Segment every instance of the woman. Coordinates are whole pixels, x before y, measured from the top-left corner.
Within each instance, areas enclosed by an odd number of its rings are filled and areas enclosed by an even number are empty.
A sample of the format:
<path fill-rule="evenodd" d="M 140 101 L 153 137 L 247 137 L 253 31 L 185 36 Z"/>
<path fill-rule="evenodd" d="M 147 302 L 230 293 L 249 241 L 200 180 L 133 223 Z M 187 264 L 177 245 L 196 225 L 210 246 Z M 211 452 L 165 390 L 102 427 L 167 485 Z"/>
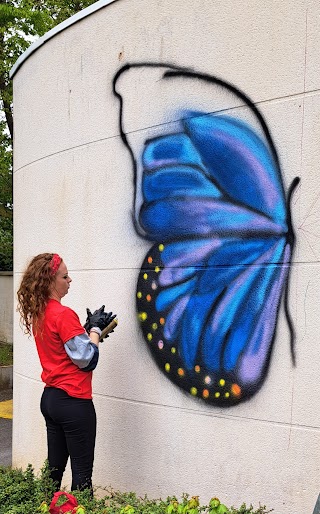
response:
<path fill-rule="evenodd" d="M 90 488 L 92 492 L 92 476 L 96 430 L 96 416 L 92 398 L 92 370 L 96 367 L 99 356 L 99 342 L 102 330 L 108 326 L 115 316 L 110 313 L 104 313 L 104 305 L 92 314 L 87 308 L 88 317 L 85 326 L 81 325 L 79 318 L 73 310 L 61 304 L 61 300 L 68 292 L 71 282 L 66 265 L 58 254 L 44 253 L 33 258 L 24 273 L 18 293 L 18 308 L 25 331 L 29 336 L 33 333 L 43 371 L 41 377 L 45 384 L 41 400 L 41 411 L 45 419 L 47 429 L 48 459 L 52 479 L 56 482 L 56 489 L 60 489 L 62 478 L 68 458 L 70 455 L 72 474 L 72 490 Z"/>

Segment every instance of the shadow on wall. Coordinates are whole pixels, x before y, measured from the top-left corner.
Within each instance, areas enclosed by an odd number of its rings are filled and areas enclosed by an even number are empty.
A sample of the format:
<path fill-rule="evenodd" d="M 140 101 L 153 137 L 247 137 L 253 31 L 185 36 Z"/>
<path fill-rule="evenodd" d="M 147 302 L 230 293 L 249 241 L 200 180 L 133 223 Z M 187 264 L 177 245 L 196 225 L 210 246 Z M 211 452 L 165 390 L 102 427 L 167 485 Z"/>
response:
<path fill-rule="evenodd" d="M 114 93 L 120 101 L 119 120 L 122 139 L 132 158 L 135 182 L 134 201 L 134 223 L 138 235 L 150 241 L 152 245 L 142 264 L 137 286 L 137 313 L 144 337 L 153 357 L 162 371 L 176 384 L 190 394 L 212 404 L 230 406 L 250 398 L 260 389 L 266 377 L 275 340 L 279 311 L 282 301 L 289 331 L 293 364 L 295 363 L 294 340 L 295 334 L 288 307 L 288 279 L 295 239 L 290 212 L 291 197 L 299 182 L 297 176 L 285 194 L 277 151 L 264 117 L 250 99 L 236 87 L 216 77 L 173 66 L 156 63 L 140 63 L 121 67 L 114 79 Z M 139 105 L 142 126 L 148 128 L 137 132 L 135 104 Z M 141 90 L 142 102 L 132 96 Z"/>

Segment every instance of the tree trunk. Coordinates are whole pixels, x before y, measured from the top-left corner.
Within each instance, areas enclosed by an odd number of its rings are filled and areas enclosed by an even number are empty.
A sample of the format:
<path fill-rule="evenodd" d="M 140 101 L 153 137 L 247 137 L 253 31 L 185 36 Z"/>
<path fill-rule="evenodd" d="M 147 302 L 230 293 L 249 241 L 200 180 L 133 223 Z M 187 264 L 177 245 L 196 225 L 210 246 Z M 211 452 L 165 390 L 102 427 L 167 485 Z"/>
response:
<path fill-rule="evenodd" d="M 6 93 L 8 89 L 9 85 L 9 79 L 6 75 L 3 65 L 2 64 L 0 75 L 0 97 L 3 104 L 3 108 L 7 124 L 11 139 L 11 143 L 13 146 L 13 122 L 12 107 L 6 98 Z M 0 31 L 0 63 L 4 63 L 5 58 L 4 45 L 4 35 Z M 2 1 L 4 0 L 0 0 L 0 3 L 6 3 Z"/>

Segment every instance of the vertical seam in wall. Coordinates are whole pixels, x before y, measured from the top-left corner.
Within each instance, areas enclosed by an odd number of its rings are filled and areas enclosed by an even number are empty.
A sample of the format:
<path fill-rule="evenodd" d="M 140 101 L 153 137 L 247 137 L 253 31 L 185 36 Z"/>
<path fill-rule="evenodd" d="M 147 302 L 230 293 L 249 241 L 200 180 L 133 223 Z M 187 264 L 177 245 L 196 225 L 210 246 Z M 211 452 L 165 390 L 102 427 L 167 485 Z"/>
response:
<path fill-rule="evenodd" d="M 308 30 L 308 8 L 306 8 L 305 27 L 305 39 L 304 60 L 304 74 L 303 91 L 304 95 L 306 92 L 306 76 L 307 56 L 307 52 Z M 301 175 L 302 167 L 302 159 L 303 147 L 304 125 L 304 116 L 305 98 L 303 95 L 302 102 L 302 123 L 301 138 L 301 142 L 300 163 L 300 173 Z"/>
<path fill-rule="evenodd" d="M 306 85 L 306 78 L 307 56 L 308 28 L 308 7 L 306 7 L 305 18 L 305 24 L 304 63 L 303 93 L 301 101 L 302 101 L 301 105 L 302 109 L 301 128 L 300 151 L 300 155 L 299 176 L 301 177 L 302 174 L 303 156 L 304 126 L 305 107 Z M 298 221 L 299 219 L 298 230 L 302 227 L 304 221 L 312 209 L 313 208 L 309 209 L 305 215 L 304 220 L 302 220 L 301 206 L 301 202 L 299 202 L 298 211 Z M 299 284 L 298 278 L 297 278 L 295 290 L 295 297 L 298 298 L 299 294 L 298 288 Z M 298 318 L 298 302 L 295 302 L 295 315 L 296 321 Z M 294 387 L 294 375 L 293 377 L 292 389 Z M 303 235 L 303 231 L 300 229 L 300 235 L 304 236 Z M 298 251 L 298 259 L 299 257 L 299 249 Z M 305 318 L 305 326 L 307 324 Z M 305 297 L 305 303 L 306 301 L 306 295 Z M 292 401 L 293 403 L 293 396 Z"/>
<path fill-rule="evenodd" d="M 303 85 L 302 108 L 301 133 L 300 150 L 300 158 L 299 175 L 301 176 L 302 172 L 303 154 L 304 127 L 305 104 L 306 84 L 307 53 L 308 33 L 308 7 L 306 7 L 305 20 L 305 37 L 304 60 L 304 74 Z M 288 440 L 288 445 L 287 450 L 290 450 L 292 428 L 293 424 L 293 409 L 294 395 L 295 377 L 293 372 L 292 379 L 292 384 L 290 414 L 290 426 Z M 298 303 L 296 300 L 295 305 L 295 315 L 296 321 L 298 318 Z M 301 219 L 301 201 L 299 204 L 299 226 L 302 226 Z M 296 282 L 296 291 L 295 297 L 298 298 L 298 285 L 299 279 Z M 304 309 L 306 300 L 307 290 L 306 290 L 304 302 Z M 305 318 L 305 327 L 307 326 L 306 317 Z M 308 290 L 309 283 L 307 287 Z"/>
<path fill-rule="evenodd" d="M 300 155 L 300 174 L 301 176 L 302 166 L 303 147 L 304 129 L 304 117 L 305 103 L 306 83 L 306 74 L 307 56 L 307 52 L 308 30 L 308 8 L 306 8 L 305 29 L 305 39 L 304 60 L 304 73 L 303 92 L 304 94 L 302 98 L 302 119 L 301 134 Z"/>

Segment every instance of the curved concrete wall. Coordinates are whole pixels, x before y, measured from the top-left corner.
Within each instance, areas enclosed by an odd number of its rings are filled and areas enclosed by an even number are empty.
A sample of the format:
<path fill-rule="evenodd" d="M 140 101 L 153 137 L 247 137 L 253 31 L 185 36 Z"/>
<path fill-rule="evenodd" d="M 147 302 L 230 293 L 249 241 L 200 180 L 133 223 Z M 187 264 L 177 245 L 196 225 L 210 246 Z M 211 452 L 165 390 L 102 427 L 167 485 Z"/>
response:
<path fill-rule="evenodd" d="M 317 341 L 319 329 L 319 172 L 319 33 L 320 8 L 316 0 L 246 1 L 119 0 L 97 11 L 56 35 L 24 61 L 14 78 L 15 140 L 14 171 L 15 212 L 15 282 L 16 288 L 28 258 L 45 250 L 61 253 L 74 280 L 66 303 L 76 310 L 84 322 L 86 306 L 94 308 L 103 303 L 119 315 L 119 327 L 101 349 L 100 364 L 94 375 L 94 399 L 99 420 L 94 475 L 94 483 L 156 496 L 182 493 L 199 494 L 204 502 L 215 494 L 228 504 L 264 502 L 278 514 L 311 513 L 318 495 L 319 457 L 319 380 L 320 357 Z M 296 333 L 296 367 L 292 365 L 289 330 L 282 302 L 265 321 L 265 326 L 279 319 L 271 359 L 263 373 L 261 389 L 248 400 L 228 408 L 195 398 L 168 380 L 170 366 L 160 371 L 147 347 L 137 319 L 136 290 L 141 264 L 153 243 L 139 217 L 143 196 L 141 155 L 146 141 L 167 134 L 177 134 L 181 129 L 181 109 L 205 113 L 221 111 L 252 126 L 267 147 L 271 142 L 253 110 L 254 103 L 266 122 L 280 160 L 285 192 L 296 175 L 302 179 L 291 200 L 292 219 L 297 241 L 290 272 L 289 308 Z M 45 428 L 38 406 L 43 387 L 35 347 L 21 332 L 16 317 L 15 330 L 13 465 L 24 466 L 31 461 L 38 469 L 46 456 Z M 223 80 L 223 88 L 201 79 L 171 82 L 163 80 L 163 72 L 173 68 Z M 120 68 L 137 63 L 144 65 L 129 68 L 117 76 Z M 251 98 L 253 105 L 247 103 L 239 91 Z"/>

